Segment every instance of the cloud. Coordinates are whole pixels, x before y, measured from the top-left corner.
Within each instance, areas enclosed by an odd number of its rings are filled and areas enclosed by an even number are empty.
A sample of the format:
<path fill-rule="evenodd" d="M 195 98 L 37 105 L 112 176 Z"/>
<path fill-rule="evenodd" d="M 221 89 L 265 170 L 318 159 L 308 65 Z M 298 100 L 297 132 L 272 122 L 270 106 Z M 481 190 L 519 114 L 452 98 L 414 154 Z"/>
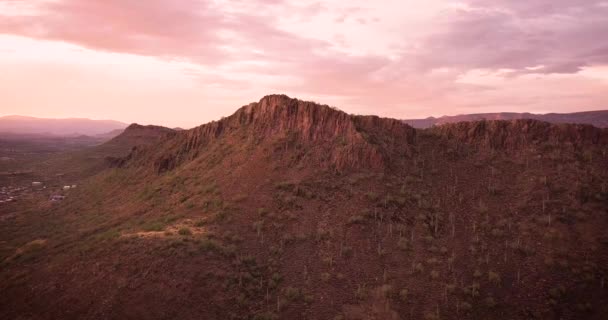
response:
<path fill-rule="evenodd" d="M 151 57 L 155 59 L 184 62 L 190 66 L 182 70 L 189 80 L 205 88 L 209 98 L 219 100 L 217 93 L 246 102 L 260 97 L 244 95 L 284 92 L 300 97 L 320 100 L 324 97 L 351 107 L 354 112 L 402 116 L 461 113 L 472 108 L 540 108 L 547 101 L 561 108 L 566 107 L 559 97 L 573 105 L 608 103 L 600 89 L 605 83 L 605 78 L 590 80 L 581 75 L 581 70 L 599 70 L 597 66 L 608 65 L 608 43 L 602 39 L 608 32 L 608 7 L 605 2 L 590 0 L 470 0 L 455 4 L 448 0 L 429 0 L 423 4 L 417 0 L 383 0 L 376 2 L 353 0 L 346 6 L 340 1 L 248 0 L 5 0 L 0 2 L 0 33 L 56 42 L 65 42 L 97 51 Z"/>
<path fill-rule="evenodd" d="M 608 34 L 608 7 L 601 6 L 598 1 L 584 0 L 539 0 L 523 1 L 489 0 L 479 1 L 475 0 L 463 7 L 457 7 L 447 12 L 443 17 L 441 27 L 423 41 L 422 50 L 418 53 L 421 62 L 419 68 L 426 69 L 445 67 L 458 68 L 464 70 L 483 68 L 492 69 L 511 69 L 524 73 L 531 72 L 525 68 L 543 65 L 541 69 L 533 70 L 537 73 L 575 73 L 590 65 L 608 64 L 608 53 L 605 42 L 601 41 L 603 35 Z"/>

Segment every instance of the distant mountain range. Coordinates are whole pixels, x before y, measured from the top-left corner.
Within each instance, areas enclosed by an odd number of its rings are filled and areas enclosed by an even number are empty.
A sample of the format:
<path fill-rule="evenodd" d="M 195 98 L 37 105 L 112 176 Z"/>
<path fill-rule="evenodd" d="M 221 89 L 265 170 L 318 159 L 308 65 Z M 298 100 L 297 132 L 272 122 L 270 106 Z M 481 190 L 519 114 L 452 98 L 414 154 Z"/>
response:
<path fill-rule="evenodd" d="M 128 124 L 112 120 L 95 120 L 83 118 L 71 118 L 61 119 L 41 118 L 12 115 L 8 116 L 0 117 L 0 132 L 18 134 L 40 134 L 62 136 L 74 136 L 85 135 L 89 136 L 106 135 L 112 132 L 112 136 L 117 135 L 128 126 Z"/>
<path fill-rule="evenodd" d="M 95 120 L 84 118 L 67 118 L 63 119 L 43 118 L 12 115 L 0 117 L 0 133 L 5 133 L 25 135 L 49 135 L 67 137 L 86 135 L 108 140 L 120 134 L 129 124 L 113 120 Z M 406 119 L 402 121 L 415 128 L 426 128 L 449 123 L 485 120 L 500 120 L 531 119 L 554 123 L 589 124 L 601 128 L 608 128 L 608 109 L 607 110 L 593 111 L 570 113 L 555 113 L 543 114 L 503 112 L 499 113 L 487 113 L 458 115 L 454 116 L 430 117 L 423 119 Z M 177 131 L 184 130 L 180 128 L 173 128 Z"/>
<path fill-rule="evenodd" d="M 452 116 L 443 116 L 438 118 L 432 117 L 424 119 L 407 119 L 402 121 L 416 128 L 427 128 L 438 125 L 442 125 L 448 123 L 485 120 L 502 120 L 529 119 L 538 120 L 553 123 L 589 124 L 600 128 L 604 128 L 608 127 L 608 110 L 602 110 L 598 111 L 591 111 L 571 113 L 553 113 L 543 114 L 521 113 L 512 113 L 508 112 L 494 113 L 467 114 Z"/>

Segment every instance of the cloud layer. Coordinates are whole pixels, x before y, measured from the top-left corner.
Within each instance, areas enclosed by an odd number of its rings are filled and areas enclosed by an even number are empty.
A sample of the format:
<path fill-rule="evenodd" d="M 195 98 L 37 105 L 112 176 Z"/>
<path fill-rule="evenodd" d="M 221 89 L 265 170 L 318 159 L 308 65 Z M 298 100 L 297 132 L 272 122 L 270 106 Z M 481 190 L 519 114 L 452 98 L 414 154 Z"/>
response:
<path fill-rule="evenodd" d="M 337 104 L 348 111 L 360 113 L 376 113 L 396 117 L 449 114 L 480 111 L 569 111 L 606 107 L 608 51 L 608 2 L 589 0 L 473 0 L 457 3 L 445 0 L 429 0 L 423 5 L 413 0 L 303 2 L 292 0 L 147 0 L 2 0 L 0 8 L 0 48 L 27 42 L 28 46 L 13 49 L 31 57 L 38 43 L 51 43 L 86 48 L 79 57 L 92 59 L 80 71 L 92 76 L 98 72 L 100 61 L 140 58 L 144 61 L 157 60 L 148 64 L 167 63 L 181 75 L 170 74 L 170 79 L 181 78 L 181 89 L 165 94 L 182 94 L 175 98 L 191 110 L 195 104 L 207 106 L 207 113 L 199 111 L 200 123 L 229 112 L 235 102 L 247 103 L 263 94 L 279 91 L 302 97 Z M 16 54 L 10 56 L 0 51 L 0 64 L 11 64 L 13 72 L 0 81 L 15 83 L 18 72 Z M 120 62 L 121 70 L 115 70 L 115 77 L 123 77 L 124 73 L 140 71 Z M 140 108 L 147 101 L 143 96 L 122 107 Z M 12 97 L 13 102 L 29 105 L 34 113 L 36 101 Z M 53 76 L 49 74 L 27 82 L 41 86 Z M 94 82 L 110 91 L 115 90 L 112 83 Z M 43 64 L 59 64 L 54 59 L 39 57 Z M 55 102 L 70 104 L 68 92 Z M 78 50 L 70 47 L 65 55 L 76 58 Z M 184 95 L 205 98 L 206 102 L 184 99 Z M 92 52 L 99 52 L 109 57 L 93 59 Z M 61 61 L 62 68 L 70 68 L 70 61 Z M 90 99 L 100 99 L 92 90 Z M 208 110 L 214 106 L 222 112 Z M 14 37 L 30 39 L 24 42 Z M 159 76 L 159 84 L 166 82 Z"/>

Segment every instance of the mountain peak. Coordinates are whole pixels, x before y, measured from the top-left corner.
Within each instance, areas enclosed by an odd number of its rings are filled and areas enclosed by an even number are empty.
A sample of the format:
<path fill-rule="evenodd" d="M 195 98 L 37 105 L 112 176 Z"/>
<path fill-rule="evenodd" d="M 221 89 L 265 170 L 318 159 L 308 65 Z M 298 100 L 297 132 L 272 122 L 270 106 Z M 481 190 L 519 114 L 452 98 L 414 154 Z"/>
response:
<path fill-rule="evenodd" d="M 292 98 L 285 95 L 269 95 L 256 102 L 243 106 L 230 116 L 192 129 L 175 133 L 160 145 L 151 148 L 144 154 L 140 154 L 138 163 L 145 162 L 144 158 L 152 158 L 156 172 L 167 171 L 197 158 L 204 153 L 209 155 L 216 146 L 226 143 L 236 148 L 250 150 L 249 158 L 262 157 L 262 153 L 272 152 L 275 157 L 283 159 L 289 156 L 292 165 L 314 166 L 334 169 L 340 171 L 350 169 L 367 169 L 378 170 L 385 169 L 393 157 L 408 157 L 411 152 L 410 144 L 414 142 L 415 130 L 400 121 L 368 116 L 354 116 L 328 106 Z"/>

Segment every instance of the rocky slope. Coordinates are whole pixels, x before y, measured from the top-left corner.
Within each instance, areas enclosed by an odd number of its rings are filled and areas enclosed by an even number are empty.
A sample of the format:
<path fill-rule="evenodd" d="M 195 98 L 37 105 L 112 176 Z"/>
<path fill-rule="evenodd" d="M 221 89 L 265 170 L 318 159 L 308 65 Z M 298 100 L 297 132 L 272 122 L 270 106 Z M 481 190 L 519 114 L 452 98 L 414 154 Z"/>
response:
<path fill-rule="evenodd" d="M 411 145 L 415 140 L 415 130 L 399 121 L 370 116 L 352 116 L 332 108 L 279 95 L 266 96 L 258 102 L 242 107 L 234 114 L 219 121 L 209 123 L 190 130 L 178 132 L 158 145 L 143 151 L 134 161 L 154 159 L 154 164 L 157 172 L 167 171 L 182 163 L 193 159 L 209 145 L 218 140 L 231 140 L 233 144 L 255 144 L 260 145 L 271 144 L 276 148 L 280 143 L 285 152 L 296 153 L 299 162 L 312 162 L 323 168 L 330 168 L 340 171 L 345 169 L 366 168 L 380 169 L 387 165 L 391 157 L 405 157 L 411 154 Z"/>
<path fill-rule="evenodd" d="M 428 128 L 435 126 L 451 123 L 490 120 L 509 120 L 526 119 L 537 120 L 551 123 L 562 124 L 566 123 L 575 124 L 587 124 L 602 128 L 608 128 L 608 110 L 602 110 L 598 111 L 592 111 L 560 114 L 560 113 L 539 114 L 525 113 L 511 113 L 507 112 L 497 113 L 469 114 L 453 116 L 445 116 L 437 118 L 431 117 L 424 119 L 416 119 L 402 120 L 406 123 L 416 128 Z"/>
<path fill-rule="evenodd" d="M 230 117 L 192 129 L 161 135 L 155 144 L 134 149 L 128 156 L 117 158 L 110 167 L 85 180 L 61 204 L 31 200 L 0 213 L 0 232 L 0 290 L 5 298 L 0 301 L 0 318 L 80 319 L 149 318 L 212 319 L 603 319 L 606 313 L 608 265 L 606 229 L 608 225 L 608 149 L 605 129 L 576 125 L 557 125 L 536 121 L 486 121 L 448 125 L 426 130 L 416 130 L 396 120 L 348 115 L 328 107 L 281 96 L 270 96 L 241 108 Z"/>

